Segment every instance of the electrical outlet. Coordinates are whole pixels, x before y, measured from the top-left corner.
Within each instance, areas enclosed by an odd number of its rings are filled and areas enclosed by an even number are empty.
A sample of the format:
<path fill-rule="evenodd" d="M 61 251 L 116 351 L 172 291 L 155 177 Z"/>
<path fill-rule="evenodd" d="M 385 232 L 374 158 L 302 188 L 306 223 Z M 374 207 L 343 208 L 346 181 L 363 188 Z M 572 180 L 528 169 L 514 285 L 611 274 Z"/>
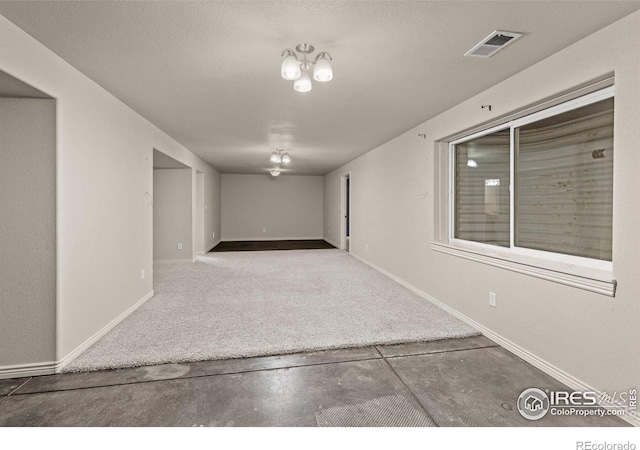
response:
<path fill-rule="evenodd" d="M 266 233 L 266 227 L 263 227 L 262 231 L 264 232 L 262 233 Z"/>
<path fill-rule="evenodd" d="M 182 243 L 178 243 L 177 245 L 177 249 L 180 250 L 184 249 L 183 248 L 183 247 Z"/>
<path fill-rule="evenodd" d="M 491 292 L 489 292 L 489 305 L 495 308 L 496 306 L 497 308 L 497 296 L 495 293 Z"/>
<path fill-rule="evenodd" d="M 215 232 L 213 232 L 212 235 L 212 239 L 215 239 Z"/>
<path fill-rule="evenodd" d="M 141 280 L 144 280 L 146 277 L 145 271 L 143 268 L 141 271 Z"/>
<path fill-rule="evenodd" d="M 369 251 L 368 250 L 368 244 L 365 244 L 365 250 Z"/>

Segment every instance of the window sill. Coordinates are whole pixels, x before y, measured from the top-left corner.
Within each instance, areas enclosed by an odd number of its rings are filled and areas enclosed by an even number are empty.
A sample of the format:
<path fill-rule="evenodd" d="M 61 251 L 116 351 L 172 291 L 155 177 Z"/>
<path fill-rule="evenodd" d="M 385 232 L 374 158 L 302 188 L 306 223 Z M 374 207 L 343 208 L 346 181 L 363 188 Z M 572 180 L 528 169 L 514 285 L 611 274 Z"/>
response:
<path fill-rule="evenodd" d="M 488 251 L 480 249 L 472 249 L 465 246 L 450 243 L 438 242 L 431 242 L 431 250 L 459 257 L 523 274 L 612 297 L 615 297 L 616 281 L 612 279 L 612 272 L 586 268 L 568 264 L 562 264 L 555 262 L 509 254 L 506 252 Z"/>

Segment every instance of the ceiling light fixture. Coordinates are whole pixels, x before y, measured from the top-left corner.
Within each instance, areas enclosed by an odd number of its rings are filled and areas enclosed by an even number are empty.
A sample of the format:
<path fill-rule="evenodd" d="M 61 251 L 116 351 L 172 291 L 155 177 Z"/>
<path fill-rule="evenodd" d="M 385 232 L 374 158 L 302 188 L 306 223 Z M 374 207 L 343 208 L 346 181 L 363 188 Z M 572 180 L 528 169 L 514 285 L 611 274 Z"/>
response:
<path fill-rule="evenodd" d="M 280 175 L 281 171 L 277 169 L 272 169 L 268 172 L 274 177 L 276 177 Z"/>
<path fill-rule="evenodd" d="M 295 47 L 296 51 L 302 55 L 302 59 L 299 59 L 298 54 L 289 48 L 283 50 L 282 55 L 284 57 L 281 68 L 281 75 L 285 80 L 294 81 L 294 89 L 299 92 L 309 92 L 312 88 L 311 78 L 308 73 L 308 69 L 314 68 L 313 73 L 314 80 L 321 82 L 326 82 L 332 80 L 333 74 L 331 63 L 332 59 L 331 55 L 325 51 L 319 52 L 313 61 L 308 60 L 308 55 L 314 51 L 314 47 L 309 44 L 300 44 Z"/>
<path fill-rule="evenodd" d="M 284 150 L 280 149 L 276 149 L 271 155 L 270 160 L 271 162 L 276 163 L 283 163 L 287 164 L 291 162 L 291 159 L 289 154 L 284 152 Z"/>

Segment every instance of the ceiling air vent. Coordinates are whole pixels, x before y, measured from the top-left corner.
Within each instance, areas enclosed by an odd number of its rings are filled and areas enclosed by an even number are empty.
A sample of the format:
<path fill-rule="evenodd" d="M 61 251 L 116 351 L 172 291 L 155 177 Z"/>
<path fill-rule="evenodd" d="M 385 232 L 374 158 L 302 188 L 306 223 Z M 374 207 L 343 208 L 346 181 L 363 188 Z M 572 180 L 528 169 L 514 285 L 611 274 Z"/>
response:
<path fill-rule="evenodd" d="M 477 57 L 488 58 L 514 41 L 522 35 L 521 33 L 502 31 L 495 31 L 492 33 L 466 53 L 465 56 L 473 56 Z"/>

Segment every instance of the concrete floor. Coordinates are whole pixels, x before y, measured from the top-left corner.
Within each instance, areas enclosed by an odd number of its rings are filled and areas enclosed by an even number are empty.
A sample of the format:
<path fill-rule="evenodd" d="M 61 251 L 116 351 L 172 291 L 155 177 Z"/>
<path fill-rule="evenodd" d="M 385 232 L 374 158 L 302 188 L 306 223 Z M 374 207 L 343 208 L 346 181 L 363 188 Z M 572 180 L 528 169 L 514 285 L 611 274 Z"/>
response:
<path fill-rule="evenodd" d="M 186 364 L 173 364 L 116 370 L 47 376 L 0 381 L 0 426 L 426 426 L 626 426 L 624 421 L 611 417 L 546 416 L 538 421 L 528 421 L 519 414 L 515 405 L 520 392 L 530 387 L 555 390 L 567 388 L 484 337 L 479 337 L 422 343 L 372 347 L 234 360 L 208 361 Z"/>

